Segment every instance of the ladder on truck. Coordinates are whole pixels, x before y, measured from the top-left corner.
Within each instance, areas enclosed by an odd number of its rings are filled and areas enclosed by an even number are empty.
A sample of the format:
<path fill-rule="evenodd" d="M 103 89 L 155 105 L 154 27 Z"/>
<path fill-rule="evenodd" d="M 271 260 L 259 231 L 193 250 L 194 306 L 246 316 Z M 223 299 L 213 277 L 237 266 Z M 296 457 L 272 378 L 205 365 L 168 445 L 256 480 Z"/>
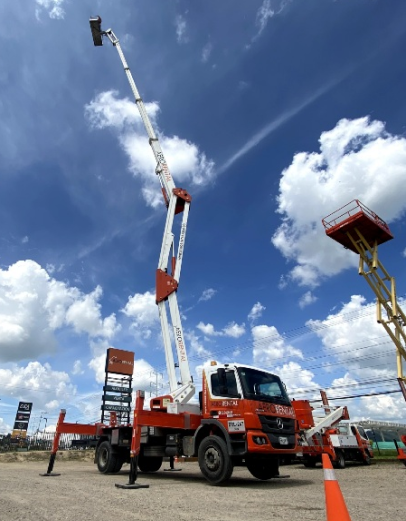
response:
<path fill-rule="evenodd" d="M 378 245 L 394 238 L 387 224 L 376 214 L 358 200 L 354 200 L 326 217 L 322 221 L 325 231 L 328 236 L 355 253 L 359 254 L 359 274 L 363 276 L 377 297 L 377 320 L 384 328 L 396 346 L 397 370 L 397 379 L 404 398 L 406 402 L 406 377 L 403 371 L 403 364 L 406 360 L 406 335 L 404 329 L 406 322 L 406 317 L 397 300 L 395 278 L 389 275 L 378 257 Z"/>

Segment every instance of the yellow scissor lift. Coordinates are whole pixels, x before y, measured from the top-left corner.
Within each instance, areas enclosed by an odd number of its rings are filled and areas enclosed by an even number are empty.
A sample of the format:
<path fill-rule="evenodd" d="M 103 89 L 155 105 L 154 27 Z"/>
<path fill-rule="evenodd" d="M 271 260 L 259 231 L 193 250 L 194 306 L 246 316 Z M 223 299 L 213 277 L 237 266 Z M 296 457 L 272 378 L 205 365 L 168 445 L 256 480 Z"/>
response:
<path fill-rule="evenodd" d="M 403 373 L 403 363 L 406 359 L 406 335 L 403 328 L 406 323 L 406 317 L 397 301 L 396 295 L 395 278 L 390 276 L 378 258 L 378 245 L 383 243 L 393 238 L 388 226 L 381 218 L 369 209 L 358 200 L 354 200 L 326 217 L 322 221 L 327 235 L 348 249 L 359 254 L 359 274 L 365 278 L 377 297 L 377 321 L 382 324 L 396 346 L 398 380 L 403 396 L 406 402 L 406 378 Z M 386 318 L 383 317 L 383 309 L 386 313 Z"/>

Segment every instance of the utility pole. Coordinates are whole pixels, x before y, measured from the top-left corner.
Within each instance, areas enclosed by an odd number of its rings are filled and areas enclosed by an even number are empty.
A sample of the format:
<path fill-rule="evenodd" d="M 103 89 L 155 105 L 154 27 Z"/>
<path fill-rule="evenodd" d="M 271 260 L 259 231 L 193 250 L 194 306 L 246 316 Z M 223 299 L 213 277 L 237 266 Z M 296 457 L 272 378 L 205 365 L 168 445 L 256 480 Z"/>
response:
<path fill-rule="evenodd" d="M 160 376 L 162 380 L 163 378 L 163 374 L 155 371 L 153 371 L 149 374 L 152 376 L 155 376 L 155 383 L 153 382 L 150 383 L 150 386 L 155 388 L 155 396 L 158 396 L 159 392 L 158 394 L 159 389 L 162 389 L 163 385 L 159 383 L 159 378 Z"/>
<path fill-rule="evenodd" d="M 45 411 L 41 411 L 39 422 L 38 426 L 37 433 L 38 434 L 40 430 L 41 420 L 44 419 L 45 419 L 45 428 L 47 423 L 48 418 L 44 417 L 43 414 L 47 414 L 49 412 Z"/>

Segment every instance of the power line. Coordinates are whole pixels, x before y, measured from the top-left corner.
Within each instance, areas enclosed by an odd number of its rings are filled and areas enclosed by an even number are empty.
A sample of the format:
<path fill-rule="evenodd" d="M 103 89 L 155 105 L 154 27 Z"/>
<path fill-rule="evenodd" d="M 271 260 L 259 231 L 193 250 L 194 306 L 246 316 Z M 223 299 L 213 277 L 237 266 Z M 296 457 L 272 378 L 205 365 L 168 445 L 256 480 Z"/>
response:
<path fill-rule="evenodd" d="M 335 400 L 335 401 L 339 400 L 350 399 L 368 396 L 387 395 L 385 394 L 399 393 L 401 392 L 400 388 L 399 390 L 393 390 L 380 392 L 372 393 L 366 393 L 357 395 L 353 395 L 340 397 L 329 397 L 329 400 Z M 318 399 L 314 400 L 310 400 L 313 402 L 318 402 L 322 401 L 321 399 Z"/>

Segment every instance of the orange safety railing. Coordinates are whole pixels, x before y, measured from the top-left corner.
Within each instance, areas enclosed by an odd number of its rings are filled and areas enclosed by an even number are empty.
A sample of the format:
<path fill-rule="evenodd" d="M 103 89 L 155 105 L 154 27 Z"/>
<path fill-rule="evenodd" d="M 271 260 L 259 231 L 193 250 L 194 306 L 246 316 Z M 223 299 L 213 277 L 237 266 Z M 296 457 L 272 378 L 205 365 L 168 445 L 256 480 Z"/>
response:
<path fill-rule="evenodd" d="M 390 233 L 388 225 L 375 213 L 358 200 L 355 199 L 329 215 L 322 219 L 323 227 L 327 230 L 341 223 L 362 213 L 377 224 L 382 227 Z"/>

